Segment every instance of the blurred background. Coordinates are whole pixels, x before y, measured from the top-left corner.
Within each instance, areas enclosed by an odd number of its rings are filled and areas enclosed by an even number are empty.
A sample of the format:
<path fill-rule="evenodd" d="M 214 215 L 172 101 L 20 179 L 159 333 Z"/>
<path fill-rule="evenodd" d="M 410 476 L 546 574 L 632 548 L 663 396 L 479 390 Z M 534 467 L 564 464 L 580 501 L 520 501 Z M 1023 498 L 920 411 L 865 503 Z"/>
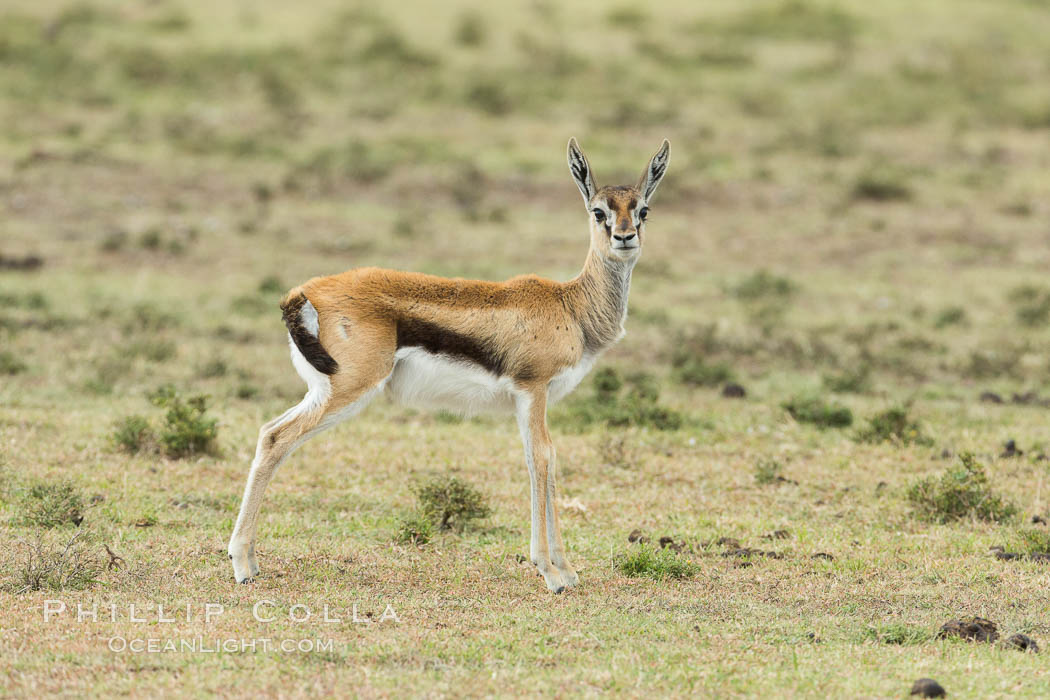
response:
<path fill-rule="evenodd" d="M 566 280 L 580 268 L 587 246 L 586 219 L 564 161 L 565 141 L 574 134 L 588 153 L 601 183 L 632 183 L 664 136 L 672 140 L 672 166 L 653 206 L 648 244 L 635 277 L 631 332 L 615 357 L 661 371 L 682 342 L 763 382 L 774 369 L 810 376 L 859 361 L 909 390 L 917 383 L 987 380 L 1018 388 L 1046 381 L 1050 367 L 1041 345 L 1050 316 L 1048 198 L 1050 184 L 1050 6 L 1034 0 L 863 3 L 807 0 L 629 3 L 345 3 L 6 0 L 0 10 L 0 242 L 6 351 L 20 356 L 42 345 L 70 343 L 95 389 L 185 379 L 209 357 L 233 352 L 265 374 L 282 334 L 273 306 L 283 290 L 309 277 L 369 264 L 458 276 L 498 278 L 529 272 Z M 65 392 L 62 361 L 8 359 L 9 374 L 33 387 Z M 111 358 L 114 342 L 142 331 L 132 363 Z M 250 376 L 242 383 L 261 389 L 287 370 L 282 356 L 273 377 Z"/>
<path fill-rule="evenodd" d="M 362 2 L 263 0 L 0 0 L 0 533 L 0 607 L 14 693 L 142 694 L 144 688 L 225 695 L 242 686 L 262 695 L 457 695 L 591 694 L 654 687 L 659 695 L 899 697 L 921 675 L 969 697 L 1047 696 L 1043 657 L 932 639 L 945 620 L 976 613 L 1046 642 L 1046 566 L 1015 553 L 1050 551 L 1043 483 L 1050 471 L 1050 3 L 1045 0 L 724 0 L 651 2 Z M 304 386 L 291 367 L 278 302 L 287 289 L 311 277 L 369 265 L 496 280 L 528 272 L 564 281 L 580 271 L 588 246 L 588 222 L 564 155 L 570 135 L 586 149 L 600 184 L 633 184 L 664 137 L 672 142 L 671 166 L 652 204 L 644 252 L 633 276 L 627 334 L 576 393 L 552 411 L 567 543 L 584 585 L 552 600 L 528 564 L 528 503 L 519 437 L 507 417 L 470 419 L 376 403 L 364 416 L 301 447 L 266 492 L 257 585 L 234 589 L 225 550 L 260 425 L 300 400 Z M 101 639 L 112 628 L 40 621 L 44 596 L 79 601 L 230 602 L 224 625 L 188 624 L 192 634 L 242 636 L 253 599 L 395 607 L 404 624 L 284 629 L 338 636 L 338 652 L 257 662 L 255 655 L 113 655 Z M 493 512 L 486 525 L 421 546 L 405 529 L 420 479 L 440 473 L 478 484 Z M 676 548 L 634 570 L 635 531 Z M 991 513 L 958 512 L 954 486 Z"/>

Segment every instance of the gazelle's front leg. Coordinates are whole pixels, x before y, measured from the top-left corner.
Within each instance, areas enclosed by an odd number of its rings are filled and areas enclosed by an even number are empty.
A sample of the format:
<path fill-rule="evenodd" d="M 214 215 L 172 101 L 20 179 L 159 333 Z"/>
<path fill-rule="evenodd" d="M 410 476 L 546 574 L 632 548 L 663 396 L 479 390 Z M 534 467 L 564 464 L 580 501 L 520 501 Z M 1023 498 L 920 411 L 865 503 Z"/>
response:
<path fill-rule="evenodd" d="M 542 386 L 522 392 L 517 399 L 517 419 L 523 442 L 530 479 L 531 523 L 530 556 L 533 563 L 544 578 L 549 589 L 555 593 L 561 593 L 568 584 L 559 568 L 552 562 L 549 532 L 551 517 L 554 512 L 553 504 L 548 501 L 549 485 L 548 471 L 552 455 L 549 438 L 546 433 L 546 390 Z"/>
<path fill-rule="evenodd" d="M 546 427 L 546 422 L 544 419 L 543 436 L 549 456 L 546 490 L 547 518 L 547 530 L 546 534 L 552 563 L 560 572 L 567 587 L 573 587 L 578 584 L 579 576 L 567 559 L 560 529 L 560 523 L 557 510 L 557 487 L 556 480 L 557 476 L 556 455 L 554 447 Z"/>

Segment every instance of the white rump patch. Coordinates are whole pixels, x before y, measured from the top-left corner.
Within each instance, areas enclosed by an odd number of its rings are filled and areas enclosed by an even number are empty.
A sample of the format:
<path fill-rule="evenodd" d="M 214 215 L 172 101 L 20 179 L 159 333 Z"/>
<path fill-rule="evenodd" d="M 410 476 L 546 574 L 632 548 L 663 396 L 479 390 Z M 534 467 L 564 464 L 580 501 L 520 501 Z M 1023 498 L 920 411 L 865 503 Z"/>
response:
<path fill-rule="evenodd" d="M 473 415 L 484 412 L 513 412 L 515 408 L 514 394 L 515 388 L 510 378 L 497 376 L 468 362 L 454 360 L 442 355 L 430 353 L 419 347 L 409 347 L 397 350 L 395 365 L 386 387 L 392 398 L 401 404 L 418 407 L 444 409 L 467 415 Z"/>

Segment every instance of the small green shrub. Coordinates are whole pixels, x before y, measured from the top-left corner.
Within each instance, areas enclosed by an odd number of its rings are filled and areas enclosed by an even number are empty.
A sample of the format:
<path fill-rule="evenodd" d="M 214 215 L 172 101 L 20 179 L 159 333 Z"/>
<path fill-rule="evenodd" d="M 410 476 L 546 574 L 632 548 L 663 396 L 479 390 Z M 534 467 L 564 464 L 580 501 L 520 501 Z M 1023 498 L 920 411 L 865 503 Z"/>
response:
<path fill-rule="evenodd" d="M 418 512 L 414 512 L 399 521 L 396 539 L 399 543 L 421 545 L 426 544 L 434 537 L 435 529 L 433 521 L 425 514 Z"/>
<path fill-rule="evenodd" d="M 615 568 L 623 575 L 634 578 L 648 578 L 659 581 L 670 579 L 682 579 L 694 577 L 699 571 L 699 567 L 693 562 L 683 557 L 669 548 L 659 549 L 646 545 L 642 545 L 618 557 L 614 562 Z"/>
<path fill-rule="evenodd" d="M 469 11 L 461 15 L 458 20 L 454 33 L 454 38 L 457 44 L 467 47 L 476 47 L 485 43 L 486 35 L 486 30 L 484 22 L 481 16 L 477 12 Z"/>
<path fill-rule="evenodd" d="M 1009 299 L 1016 304 L 1016 315 L 1018 322 L 1027 327 L 1034 327 L 1045 326 L 1050 320 L 1050 289 L 1041 288 L 1031 285 L 1021 285 L 1010 292 Z"/>
<path fill-rule="evenodd" d="M 752 301 L 771 298 L 787 298 L 792 296 L 798 291 L 798 287 L 793 281 L 785 277 L 775 275 L 766 270 L 759 270 L 739 282 L 731 291 L 736 298 L 746 301 Z"/>
<path fill-rule="evenodd" d="M 156 442 L 156 435 L 148 420 L 144 417 L 139 415 L 133 415 L 124 418 L 115 424 L 111 439 L 114 444 L 118 449 L 132 454 L 149 450 Z"/>
<path fill-rule="evenodd" d="M 837 393 L 864 393 L 871 390 L 871 366 L 866 363 L 860 363 L 837 374 L 824 374 L 823 379 L 823 384 L 830 391 Z"/>
<path fill-rule="evenodd" d="M 450 530 L 462 532 L 475 520 L 487 517 L 491 512 L 482 493 L 470 484 L 454 476 L 445 475 L 435 477 L 417 488 L 418 515 L 427 518 L 438 530 L 445 531 Z"/>
<path fill-rule="evenodd" d="M 495 80 L 479 79 L 468 88 L 464 97 L 467 103 L 477 109 L 487 114 L 495 116 L 504 116 L 513 109 L 513 101 L 502 83 Z"/>
<path fill-rule="evenodd" d="M 77 530 L 66 540 L 56 540 L 40 536 L 33 542 L 22 542 L 23 555 L 18 569 L 3 584 L 2 589 L 16 594 L 37 591 L 83 590 L 96 582 L 102 568 L 99 556 L 86 547 L 84 530 Z"/>
<path fill-rule="evenodd" d="M 183 399 L 170 384 L 161 387 L 150 396 L 151 402 L 156 406 L 167 409 L 164 425 L 159 433 L 159 440 L 167 455 L 174 458 L 181 458 L 200 453 L 212 452 L 216 449 L 217 427 L 217 419 L 207 417 L 207 397 L 202 394 Z"/>
<path fill-rule="evenodd" d="M 23 494 L 20 506 L 22 523 L 26 525 L 47 528 L 53 528 L 71 524 L 79 526 L 83 520 L 84 501 L 76 487 L 70 482 L 42 482 L 31 485 Z"/>
<path fill-rule="evenodd" d="M 874 168 L 860 174 L 854 184 L 851 193 L 852 199 L 884 202 L 909 200 L 912 196 L 912 190 L 902 174 L 885 168 Z"/>
<path fill-rule="evenodd" d="M 832 428 L 847 427 L 853 424 L 853 416 L 850 408 L 831 402 L 826 402 L 816 397 L 798 396 L 786 402 L 782 405 L 795 420 L 801 423 L 809 423 L 821 428 Z"/>
<path fill-rule="evenodd" d="M 0 374 L 9 375 L 15 375 L 25 371 L 28 366 L 15 355 L 8 351 L 0 351 Z"/>
<path fill-rule="evenodd" d="M 593 392 L 591 396 L 577 399 L 567 405 L 567 417 L 570 423 L 581 429 L 594 425 L 605 425 L 609 427 L 652 427 L 656 429 L 670 431 L 677 430 L 685 424 L 683 414 L 659 404 L 660 389 L 658 382 L 652 376 L 642 373 L 636 373 L 624 378 L 613 368 L 603 368 L 596 373 L 592 382 Z"/>
<path fill-rule="evenodd" d="M 782 465 L 777 460 L 771 459 L 763 459 L 758 462 L 755 468 L 755 480 L 758 485 L 767 485 L 784 481 L 782 474 Z"/>
<path fill-rule="evenodd" d="M 960 465 L 937 478 L 929 477 L 913 484 L 906 494 L 921 519 L 944 523 L 970 517 L 987 521 L 1002 522 L 1012 520 L 1019 508 L 991 490 L 983 467 L 970 452 L 960 455 Z"/>
<path fill-rule="evenodd" d="M 933 324 L 935 328 L 940 329 L 946 328 L 952 326 L 959 326 L 966 325 L 968 321 L 968 316 L 965 308 L 958 306 L 949 306 L 938 312 L 934 319 Z"/>
<path fill-rule="evenodd" d="M 286 287 L 276 275 L 268 275 L 261 280 L 259 284 L 258 289 L 261 294 L 280 294 L 286 291 Z"/>
<path fill-rule="evenodd" d="M 636 29 L 646 24 L 650 18 L 646 10 L 633 5 L 622 5 L 613 8 L 607 12 L 606 17 L 607 23 L 613 26 L 631 29 Z"/>
<path fill-rule="evenodd" d="M 239 315 L 248 316 L 257 316 L 273 310 L 273 304 L 266 299 L 251 295 L 242 295 L 231 300 L 230 309 Z"/>
<path fill-rule="evenodd" d="M 173 341 L 161 338 L 144 338 L 129 344 L 126 349 L 128 355 L 133 356 L 140 356 L 150 361 L 158 363 L 162 363 L 173 358 L 177 355 L 177 346 Z"/>
<path fill-rule="evenodd" d="M 858 442 L 875 443 L 891 441 L 903 444 L 913 444 L 926 446 L 934 444 L 932 438 L 925 435 L 920 424 L 909 416 L 909 406 L 903 405 L 890 408 L 870 418 L 868 426 L 858 431 L 855 437 Z"/>
<path fill-rule="evenodd" d="M 1018 549 L 1026 554 L 1031 554 L 1050 553 L 1050 531 L 1043 529 L 1033 529 L 1030 528 L 1019 530 L 1016 535 L 1018 542 Z"/>
<path fill-rule="evenodd" d="M 883 644 L 908 646 L 924 644 L 932 639 L 934 635 L 927 629 L 902 623 L 891 623 L 883 625 L 867 627 L 863 635 L 863 639 Z"/>
<path fill-rule="evenodd" d="M 1019 376 L 1021 368 L 1021 361 L 1025 352 L 1023 345 L 1012 346 L 1003 345 L 993 349 L 976 349 L 971 351 L 967 362 L 960 367 L 960 371 L 963 375 L 979 379 L 990 379 L 1004 376 L 1015 377 Z"/>
<path fill-rule="evenodd" d="M 678 353 L 672 358 L 673 374 L 674 378 L 681 383 L 694 386 L 707 387 L 719 386 L 735 380 L 735 376 L 731 367 L 724 363 L 707 364 L 701 359 L 686 352 Z"/>
<path fill-rule="evenodd" d="M 203 378 L 214 378 L 226 376 L 229 371 L 229 367 L 226 361 L 221 358 L 213 358 L 201 366 L 198 371 L 198 375 Z"/>

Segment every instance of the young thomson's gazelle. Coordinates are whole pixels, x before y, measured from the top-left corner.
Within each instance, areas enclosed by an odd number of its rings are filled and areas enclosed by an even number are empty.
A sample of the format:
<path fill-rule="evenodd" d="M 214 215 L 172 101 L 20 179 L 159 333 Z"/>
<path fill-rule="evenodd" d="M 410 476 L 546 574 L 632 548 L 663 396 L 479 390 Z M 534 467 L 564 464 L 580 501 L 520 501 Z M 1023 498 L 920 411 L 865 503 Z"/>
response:
<path fill-rule="evenodd" d="M 564 284 L 528 275 L 501 282 L 475 281 L 372 268 L 355 269 L 333 276 L 316 278 L 290 291 L 281 306 L 288 330 L 293 364 L 309 388 L 302 402 L 262 427 L 239 514 L 228 548 L 237 582 L 247 583 L 259 572 L 254 549 L 262 495 L 276 468 L 299 445 L 317 433 L 360 411 L 383 390 L 403 404 L 443 408 L 464 412 L 503 411 L 516 413 L 531 483 L 531 559 L 555 594 L 577 584 L 578 576 L 566 558 L 557 515 L 555 453 L 546 424 L 547 405 L 565 396 L 583 379 L 600 354 L 623 336 L 631 275 L 642 246 L 649 203 L 669 163 L 669 144 L 666 139 L 647 165 L 637 185 L 597 187 L 587 159 L 573 138 L 568 145 L 569 168 L 582 194 L 590 220 L 590 249 L 581 274 Z"/>

